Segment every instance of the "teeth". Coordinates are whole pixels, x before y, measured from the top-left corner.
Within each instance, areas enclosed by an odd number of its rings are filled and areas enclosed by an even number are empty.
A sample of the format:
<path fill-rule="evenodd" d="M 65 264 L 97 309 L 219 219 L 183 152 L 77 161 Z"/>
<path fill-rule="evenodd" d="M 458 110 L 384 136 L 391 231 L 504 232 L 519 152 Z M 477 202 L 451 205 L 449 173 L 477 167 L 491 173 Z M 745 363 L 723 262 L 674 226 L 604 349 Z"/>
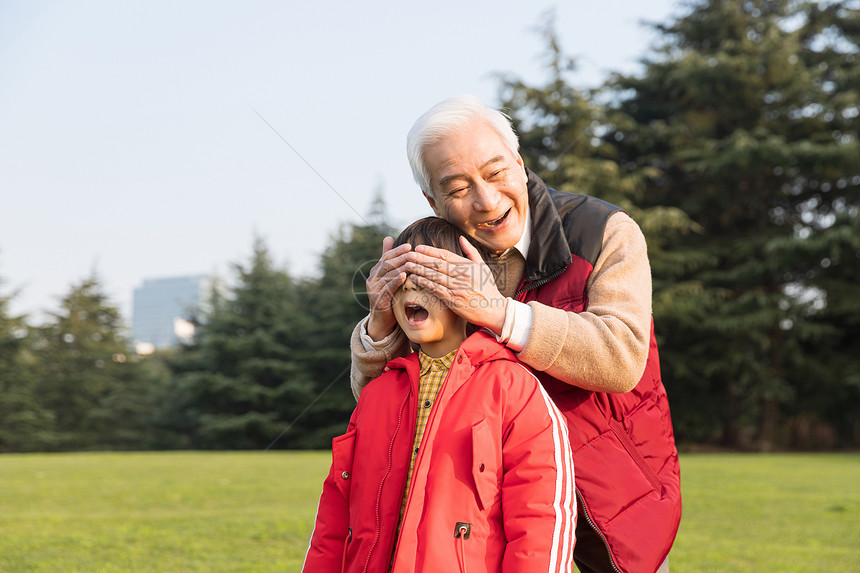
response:
<path fill-rule="evenodd" d="M 479 224 L 479 226 L 488 227 L 492 227 L 496 226 L 502 222 L 506 217 L 509 213 L 510 209 L 509 210 L 505 212 L 502 216 L 492 221 L 487 222 Z"/>

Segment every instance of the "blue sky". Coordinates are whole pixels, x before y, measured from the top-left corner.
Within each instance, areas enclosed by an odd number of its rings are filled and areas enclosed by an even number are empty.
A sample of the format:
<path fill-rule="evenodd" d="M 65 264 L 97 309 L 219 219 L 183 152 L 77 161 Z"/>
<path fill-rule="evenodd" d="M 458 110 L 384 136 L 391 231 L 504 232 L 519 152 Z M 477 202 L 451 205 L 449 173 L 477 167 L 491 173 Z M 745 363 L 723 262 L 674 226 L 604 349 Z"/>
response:
<path fill-rule="evenodd" d="M 129 322 L 132 291 L 146 278 L 209 273 L 230 277 L 230 263 L 247 261 L 255 234 L 265 239 L 275 260 L 297 275 L 310 276 L 331 234 L 343 223 L 361 221 L 375 192 L 381 188 L 394 222 L 401 226 L 430 212 L 412 180 L 405 157 L 405 136 L 413 120 L 431 105 L 450 95 L 469 92 L 495 104 L 499 74 L 511 74 L 534 84 L 544 81 L 542 40 L 534 29 L 553 8 L 563 51 L 576 57 L 580 68 L 573 78 L 580 88 L 598 85 L 610 71 L 635 72 L 655 37 L 640 21 L 665 21 L 678 7 L 671 0 L 633 0 L 475 3 L 445 0 L 421 4 L 401 2 L 111 2 L 107 1 L 51 2 L 4 1 L 0 6 L 0 200 L 0 295 L 20 290 L 12 309 L 41 318 L 41 311 L 54 309 L 69 286 L 95 270 Z"/>

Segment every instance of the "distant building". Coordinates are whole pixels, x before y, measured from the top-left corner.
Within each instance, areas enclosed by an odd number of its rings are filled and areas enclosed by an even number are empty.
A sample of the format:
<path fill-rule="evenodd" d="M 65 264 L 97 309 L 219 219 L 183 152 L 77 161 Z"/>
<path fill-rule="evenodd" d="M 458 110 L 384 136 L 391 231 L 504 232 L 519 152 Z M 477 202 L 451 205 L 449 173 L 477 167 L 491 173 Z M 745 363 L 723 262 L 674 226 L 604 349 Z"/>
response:
<path fill-rule="evenodd" d="M 188 320 L 195 309 L 205 304 L 212 286 L 212 279 L 203 275 L 144 280 L 143 285 L 134 290 L 133 304 L 132 335 L 137 352 L 147 354 L 158 348 L 170 347 L 193 336 L 195 328 Z"/>

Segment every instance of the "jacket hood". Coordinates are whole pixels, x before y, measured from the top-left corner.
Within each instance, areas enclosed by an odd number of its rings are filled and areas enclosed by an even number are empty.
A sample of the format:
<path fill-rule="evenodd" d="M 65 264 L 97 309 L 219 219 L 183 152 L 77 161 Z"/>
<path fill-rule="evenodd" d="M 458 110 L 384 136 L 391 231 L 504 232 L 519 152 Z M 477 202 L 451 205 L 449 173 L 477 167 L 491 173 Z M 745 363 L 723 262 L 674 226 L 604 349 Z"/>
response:
<path fill-rule="evenodd" d="M 478 330 L 466 338 L 458 349 L 458 355 L 465 353 L 473 367 L 497 360 L 517 360 L 513 351 L 498 342 L 493 335 L 485 330 Z M 417 377 L 418 363 L 418 353 L 414 352 L 407 356 L 393 359 L 387 364 L 387 368 L 392 369 L 398 368 L 410 371 L 414 370 Z"/>

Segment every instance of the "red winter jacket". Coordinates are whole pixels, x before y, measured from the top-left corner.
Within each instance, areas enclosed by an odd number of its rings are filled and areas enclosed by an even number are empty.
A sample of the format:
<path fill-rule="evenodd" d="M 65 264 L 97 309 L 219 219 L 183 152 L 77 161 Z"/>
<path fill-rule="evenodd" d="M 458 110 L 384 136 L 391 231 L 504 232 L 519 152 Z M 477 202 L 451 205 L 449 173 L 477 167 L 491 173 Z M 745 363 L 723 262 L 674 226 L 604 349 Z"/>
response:
<path fill-rule="evenodd" d="M 359 572 L 387 573 L 393 557 L 393 573 L 571 572 L 576 514 L 573 467 L 565 425 L 560 413 L 535 377 L 506 348 L 482 331 L 464 340 L 431 410 L 414 470 L 398 540 L 395 536 L 415 429 L 419 375 L 418 353 L 389 362 L 386 372 L 364 388 L 345 434 L 333 439 L 332 467 L 324 484 L 315 525 L 303 570 L 310 573 Z"/>
<path fill-rule="evenodd" d="M 680 471 L 666 392 L 661 380 L 658 352 L 652 323 L 650 348 L 644 374 L 634 389 L 624 394 L 612 394 L 590 391 L 564 383 L 543 372 L 535 373 L 567 420 L 574 461 L 581 522 L 592 525 L 606 546 L 615 570 L 635 573 L 655 571 L 667 556 L 676 535 L 681 515 Z M 600 253 L 606 221 L 619 208 L 592 197 L 550 190 L 534 173 L 529 173 L 528 192 L 533 221 L 531 246 L 527 257 L 524 278 L 515 298 L 522 302 L 535 301 L 570 312 L 582 312 L 588 309 L 587 280 Z"/>

